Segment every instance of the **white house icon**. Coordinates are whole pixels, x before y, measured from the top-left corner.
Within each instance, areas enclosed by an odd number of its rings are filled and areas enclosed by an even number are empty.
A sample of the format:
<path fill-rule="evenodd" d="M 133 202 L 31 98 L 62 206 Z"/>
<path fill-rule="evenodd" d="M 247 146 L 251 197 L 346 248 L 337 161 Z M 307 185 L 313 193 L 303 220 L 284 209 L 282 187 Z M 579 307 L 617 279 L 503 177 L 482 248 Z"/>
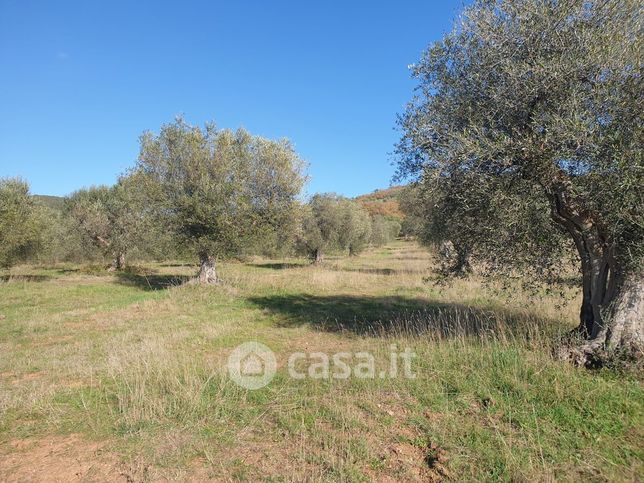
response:
<path fill-rule="evenodd" d="M 241 375 L 246 376 L 260 376 L 264 374 L 265 370 L 265 360 L 256 353 L 253 352 L 246 355 L 240 362 L 240 371 Z"/>
<path fill-rule="evenodd" d="M 228 371 L 229 375 L 233 381 L 242 387 L 249 389 L 258 389 L 267 385 L 273 378 L 277 369 L 277 363 L 275 355 L 271 349 L 265 345 L 258 342 L 253 341 L 244 343 L 235 348 L 230 354 L 228 360 Z"/>

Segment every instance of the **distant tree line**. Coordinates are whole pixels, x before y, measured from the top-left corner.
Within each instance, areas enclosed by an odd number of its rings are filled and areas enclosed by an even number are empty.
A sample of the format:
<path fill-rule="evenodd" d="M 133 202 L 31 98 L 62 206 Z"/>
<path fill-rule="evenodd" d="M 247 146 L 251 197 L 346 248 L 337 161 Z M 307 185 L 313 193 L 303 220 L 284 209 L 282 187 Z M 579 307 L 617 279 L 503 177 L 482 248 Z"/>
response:
<path fill-rule="evenodd" d="M 269 140 L 240 129 L 235 131 L 217 129 L 213 123 L 195 128 L 179 118 L 174 122 L 163 125 L 158 133 L 146 132 L 140 138 L 140 152 L 136 166 L 120 177 L 115 186 L 95 186 L 78 190 L 65 198 L 61 207 L 49 206 L 30 195 L 27 182 L 19 179 L 0 179 L 0 267 L 7 268 L 22 261 L 43 262 L 67 261 L 108 263 L 107 269 L 113 271 L 125 270 L 129 259 L 171 259 L 192 257 L 199 262 L 198 281 L 202 283 L 218 283 L 217 260 L 258 255 L 270 256 L 306 255 L 319 264 L 328 253 L 357 255 L 367 247 L 383 245 L 399 235 L 402 226 L 398 221 L 379 215 L 372 215 L 357 201 L 334 194 L 316 194 L 306 203 L 299 198 L 306 181 L 306 165 L 287 140 Z"/>

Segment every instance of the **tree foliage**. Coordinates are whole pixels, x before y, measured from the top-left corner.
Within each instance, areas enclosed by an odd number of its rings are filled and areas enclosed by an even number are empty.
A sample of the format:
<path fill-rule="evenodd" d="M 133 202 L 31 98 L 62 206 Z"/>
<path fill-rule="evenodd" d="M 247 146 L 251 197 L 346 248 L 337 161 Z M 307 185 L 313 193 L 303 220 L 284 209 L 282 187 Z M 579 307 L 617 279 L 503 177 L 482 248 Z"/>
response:
<path fill-rule="evenodd" d="M 25 260 L 39 246 L 40 235 L 44 222 L 30 194 L 28 184 L 23 180 L 16 178 L 1 178 L 0 183 L 0 268 L 7 268 L 18 262 Z"/>
<path fill-rule="evenodd" d="M 333 193 L 315 194 L 304 208 L 301 233 L 299 243 L 301 250 L 317 261 L 321 261 L 324 253 L 331 251 L 347 251 L 351 254 L 357 254 L 368 245 L 371 234 L 371 221 L 368 213 L 359 203 Z"/>
<path fill-rule="evenodd" d="M 371 224 L 371 234 L 370 243 L 374 246 L 383 246 L 396 238 L 401 233 L 401 222 L 397 219 L 392 219 L 392 218 L 380 215 L 376 215 L 372 217 Z"/>
<path fill-rule="evenodd" d="M 405 237 L 416 237 L 421 241 L 423 237 L 425 210 L 424 204 L 419 187 L 415 184 L 409 184 L 402 188 L 398 195 L 399 206 L 403 216 L 401 224 L 400 234 Z"/>
<path fill-rule="evenodd" d="M 110 187 L 106 186 L 98 186 L 79 190 L 69 196 L 66 202 L 66 212 L 84 238 L 107 256 L 112 257 L 112 265 L 113 269 L 119 270 L 124 268 L 126 254 L 139 245 L 148 231 L 152 229 L 150 219 L 146 215 L 147 211 L 144 198 L 137 184 L 141 181 L 136 175 L 121 177 L 116 185 Z"/>
<path fill-rule="evenodd" d="M 207 268 L 211 274 L 203 277 L 204 282 L 216 281 L 214 258 L 239 255 L 247 247 L 275 236 L 285 226 L 289 226 L 296 204 L 296 199 L 305 182 L 304 163 L 287 140 L 275 141 L 253 135 L 242 129 L 235 131 L 216 129 L 212 123 L 202 128 L 192 126 L 179 118 L 173 123 L 164 125 L 158 134 L 147 132 L 140 137 L 141 146 L 137 169 L 146 181 L 147 191 L 159 214 L 169 228 L 173 229 L 179 240 L 200 257 L 203 269 Z"/>

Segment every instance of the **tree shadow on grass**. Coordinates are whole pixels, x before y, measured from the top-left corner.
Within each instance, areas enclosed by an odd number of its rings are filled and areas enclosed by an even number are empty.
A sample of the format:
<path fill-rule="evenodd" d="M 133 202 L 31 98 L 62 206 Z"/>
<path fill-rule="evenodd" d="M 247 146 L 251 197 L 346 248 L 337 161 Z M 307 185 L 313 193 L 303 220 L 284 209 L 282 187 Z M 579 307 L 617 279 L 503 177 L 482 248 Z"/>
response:
<path fill-rule="evenodd" d="M 393 275 L 397 273 L 397 270 L 389 268 L 360 267 L 352 268 L 347 267 L 343 267 L 338 270 L 349 272 L 364 273 L 368 274 L 385 275 Z"/>
<path fill-rule="evenodd" d="M 426 272 L 426 269 L 404 269 L 381 268 L 373 267 L 343 267 L 341 268 L 335 268 L 338 270 L 348 272 L 353 272 L 369 274 L 382 275 L 391 275 L 414 274 L 421 274 Z"/>
<path fill-rule="evenodd" d="M 442 303 L 396 296 L 383 297 L 338 295 L 334 296 L 322 296 L 306 294 L 280 295 L 249 298 L 249 301 L 264 309 L 283 316 L 277 323 L 281 327 L 308 325 L 318 330 L 337 332 L 347 331 L 360 335 L 378 336 L 393 335 L 412 335 L 433 334 L 444 337 L 472 336 L 509 334 L 527 336 L 537 328 L 547 326 L 554 327 L 556 322 L 528 314 L 516 313 L 503 308 L 485 310 L 464 305 Z"/>
<path fill-rule="evenodd" d="M 143 274 L 126 272 L 116 273 L 116 275 L 119 283 L 130 286 L 134 286 L 140 289 L 148 291 L 161 290 L 181 285 L 193 278 L 185 275 L 171 275 Z"/>
<path fill-rule="evenodd" d="M 47 281 L 53 279 L 53 276 L 49 275 L 43 275 L 21 274 L 19 275 L 0 275 L 0 282 L 42 282 Z"/>
<path fill-rule="evenodd" d="M 284 262 L 277 263 L 253 263 L 249 265 L 259 268 L 271 269 L 276 270 L 280 270 L 294 268 L 300 268 L 305 267 L 310 265 L 310 263 Z"/>

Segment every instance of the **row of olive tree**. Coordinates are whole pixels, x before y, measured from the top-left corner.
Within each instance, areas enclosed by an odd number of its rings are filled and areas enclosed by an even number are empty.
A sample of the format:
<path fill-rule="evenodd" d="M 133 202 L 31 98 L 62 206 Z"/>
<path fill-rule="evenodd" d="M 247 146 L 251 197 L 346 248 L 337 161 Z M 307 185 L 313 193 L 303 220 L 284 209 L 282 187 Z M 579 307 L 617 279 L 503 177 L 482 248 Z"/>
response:
<path fill-rule="evenodd" d="M 419 186 L 412 212 L 421 214 L 420 236 L 427 242 L 450 242 L 456 255 L 452 270 L 463 273 L 474 259 L 491 272 L 519 271 L 551 280 L 566 269 L 572 254 L 579 267 L 583 297 L 578 332 L 588 340 L 568 353 L 583 363 L 617 350 L 641 357 L 644 346 L 644 160 L 641 149 L 644 144 L 644 78 L 642 74 L 642 33 L 644 29 L 641 2 L 633 0 L 477 0 L 467 7 L 457 28 L 427 50 L 412 71 L 419 83 L 417 94 L 400 120 L 403 136 L 399 149 L 399 176 L 414 178 Z"/>
<path fill-rule="evenodd" d="M 348 251 L 350 255 L 355 255 L 362 251 L 370 242 L 372 234 L 372 221 L 367 211 L 354 201 L 334 194 L 319 194 L 312 197 L 308 204 L 303 207 L 301 231 L 298 235 L 298 243 L 300 250 L 307 254 L 317 263 L 321 262 L 325 253 L 329 251 Z"/>
<path fill-rule="evenodd" d="M 100 186 L 80 190 L 65 198 L 61 208 L 55 208 L 44 203 L 41 198 L 31 195 L 27 182 L 18 178 L 0 179 L 0 268 L 7 268 L 21 261 L 44 262 L 77 261 L 97 261 L 106 258 L 112 259 L 111 270 L 121 270 L 125 265 L 126 254 L 134 252 L 139 256 L 145 255 L 149 258 L 166 258 L 178 254 L 166 229 L 154 223 L 144 195 L 132 176 L 122 177 L 114 187 Z"/>
<path fill-rule="evenodd" d="M 382 245 L 397 235 L 400 227 L 378 217 L 373 218 L 355 201 L 333 194 L 314 195 L 307 204 L 300 203 L 299 196 L 306 180 L 305 164 L 287 140 L 274 141 L 253 135 L 242 129 L 236 131 L 220 130 L 210 123 L 203 128 L 191 126 L 179 117 L 175 122 L 162 126 L 157 135 L 147 131 L 140 138 L 140 152 L 137 164 L 113 186 L 96 186 L 77 191 L 65 199 L 62 213 L 49 212 L 34 203 L 26 183 L 18 180 L 0 181 L 0 235 L 3 247 L 0 257 L 3 267 L 40 252 L 48 245 L 82 246 L 81 258 L 91 251 L 112 260 L 110 270 L 124 270 L 127 256 L 132 253 L 144 254 L 151 258 L 170 258 L 178 253 L 195 256 L 200 262 L 198 280 L 202 283 L 217 283 L 216 263 L 218 259 L 256 253 L 271 254 L 298 251 L 320 262 L 324 253 L 342 251 L 355 255 L 369 245 Z M 70 234 L 76 238 L 76 243 L 70 243 Z"/>

